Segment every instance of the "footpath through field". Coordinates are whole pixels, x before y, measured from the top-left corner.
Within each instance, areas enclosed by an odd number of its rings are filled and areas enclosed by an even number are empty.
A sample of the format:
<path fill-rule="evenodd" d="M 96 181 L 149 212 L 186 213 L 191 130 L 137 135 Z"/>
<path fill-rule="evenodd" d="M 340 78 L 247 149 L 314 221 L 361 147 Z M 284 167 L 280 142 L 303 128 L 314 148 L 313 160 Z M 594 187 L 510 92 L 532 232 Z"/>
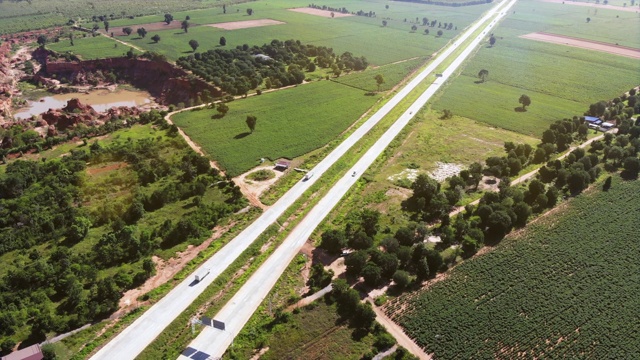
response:
<path fill-rule="evenodd" d="M 475 24 L 453 45 L 448 48 L 432 63 L 402 89 L 380 109 L 338 146 L 324 159 L 311 170 L 317 175 L 306 181 L 299 181 L 273 205 L 269 208 L 256 220 L 197 269 L 194 274 L 208 269 L 209 273 L 205 278 L 198 282 L 193 281 L 193 276 L 189 276 L 143 314 L 90 358 L 96 360 L 121 360 L 134 359 L 228 267 L 273 223 L 305 192 L 317 181 L 321 174 L 327 170 L 376 125 L 446 59 L 456 50 L 458 46 L 494 14 L 504 2 L 497 5 Z M 221 347 L 219 341 L 216 346 L 222 353 L 253 312 L 263 297 L 263 291 L 255 292 L 256 306 L 249 306 L 244 320 L 234 323 L 235 330 L 232 336 L 225 336 L 226 345 Z M 420 103 L 415 103 L 401 118 L 402 124 L 395 123 L 393 133 L 397 133 L 412 117 L 413 113 L 418 111 L 426 101 Z M 295 254 L 300 246 L 287 242 L 278 249 L 287 253 Z M 483 36 L 479 36 L 474 45 L 465 50 L 466 55 L 455 62 L 459 65 L 462 61 L 481 40 Z M 265 291 L 269 290 L 282 271 L 275 273 L 275 278 L 265 284 Z M 451 74 L 453 68 L 448 68 L 443 81 Z M 365 170 L 367 166 L 360 165 L 356 170 Z M 429 89 L 430 94 L 427 98 L 438 88 Z M 283 263 L 283 271 L 289 259 Z M 356 177 L 348 177 L 355 182 Z M 349 188 L 343 186 L 344 192 Z M 390 140 L 396 136 L 392 134 Z M 377 150 L 381 152 L 384 148 Z"/>
<path fill-rule="evenodd" d="M 458 55 L 442 74 L 442 78 L 428 87 L 416 100 L 345 175 L 337 182 L 297 226 L 291 232 L 283 242 L 224 307 L 216 314 L 215 319 L 225 323 L 225 331 L 206 327 L 182 354 L 180 360 L 221 357 L 237 335 L 266 296 L 294 257 L 315 229 L 367 169 L 388 146 L 413 117 L 417 113 L 482 41 L 486 37 L 480 34 Z M 484 24 L 486 34 L 494 27 L 497 22 L 517 0 L 504 0 L 490 10 L 440 55 L 423 71 L 339 146 L 325 159 L 312 170 L 317 174 L 321 174 L 338 159 L 333 154 L 337 152 L 342 154 L 366 133 L 371 127 L 369 122 L 378 122 L 412 90 L 455 51 L 464 42 L 469 38 Z M 305 182 L 300 182 L 284 196 L 287 196 Z"/>

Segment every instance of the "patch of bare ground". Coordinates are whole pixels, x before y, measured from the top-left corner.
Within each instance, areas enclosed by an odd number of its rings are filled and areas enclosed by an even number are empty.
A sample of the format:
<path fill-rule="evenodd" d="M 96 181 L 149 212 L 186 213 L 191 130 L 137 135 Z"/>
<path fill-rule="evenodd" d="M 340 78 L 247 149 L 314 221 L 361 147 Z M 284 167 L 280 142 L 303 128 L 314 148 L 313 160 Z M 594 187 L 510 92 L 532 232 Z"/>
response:
<path fill-rule="evenodd" d="M 124 162 L 119 162 L 111 164 L 95 168 L 88 168 L 86 172 L 90 175 L 95 175 L 110 171 L 117 170 L 125 167 L 128 165 Z"/>
<path fill-rule="evenodd" d="M 615 10 L 631 12 L 637 12 L 637 7 L 622 7 L 613 5 L 609 5 L 590 3 L 577 1 L 563 0 L 540 0 L 544 2 L 557 3 L 571 5 L 582 6 L 612 10 Z"/>
<path fill-rule="evenodd" d="M 206 26 L 217 28 L 225 30 L 232 30 L 250 28 L 266 26 L 278 25 L 285 24 L 285 22 L 275 20 L 271 19 L 260 19 L 258 20 L 250 20 L 230 22 L 219 23 L 211 24 L 206 24 Z"/>
<path fill-rule="evenodd" d="M 344 17 L 353 16 L 352 14 L 345 14 L 338 12 L 334 12 L 328 10 L 324 10 L 312 8 L 292 8 L 287 10 L 306 14 L 318 16 L 331 18 L 333 13 L 333 17 L 340 18 L 340 17 Z"/>
<path fill-rule="evenodd" d="M 171 279 L 202 251 L 208 247 L 213 241 L 218 239 L 232 227 L 236 224 L 233 222 L 224 226 L 219 226 L 214 229 L 212 235 L 201 244 L 197 246 L 189 245 L 185 251 L 176 253 L 176 256 L 165 261 L 157 256 L 151 257 L 156 266 L 156 275 L 151 277 L 140 287 L 127 291 L 120 300 L 119 305 L 119 310 L 112 315 L 110 319 L 116 319 L 122 316 L 132 309 L 132 304 L 135 308 L 141 304 L 146 304 L 146 302 L 138 303 L 137 298 L 162 285 Z"/>
<path fill-rule="evenodd" d="M 635 59 L 640 59 L 640 49 L 633 48 L 590 40 L 576 38 L 572 37 L 541 32 L 537 32 L 520 36 L 521 38 L 550 43 L 564 45 L 584 49 L 608 53 Z"/>
<path fill-rule="evenodd" d="M 392 188 L 388 189 L 385 193 L 386 196 L 391 197 L 399 197 L 403 199 L 407 199 L 408 198 L 412 195 L 412 191 L 409 189 L 401 188 L 397 187 L 399 188 Z"/>
<path fill-rule="evenodd" d="M 245 173 L 233 178 L 234 183 L 239 186 L 242 192 L 250 201 L 252 205 L 263 209 L 268 208 L 259 199 L 262 194 L 279 179 L 283 176 L 285 172 L 276 170 L 272 165 L 268 165 L 255 168 Z M 259 170 L 272 170 L 275 174 L 274 178 L 262 181 L 249 180 L 245 178 L 250 174 Z"/>
<path fill-rule="evenodd" d="M 259 360 L 263 354 L 264 355 L 269 349 L 269 347 L 264 347 L 266 348 L 262 348 L 251 357 L 251 360 Z"/>

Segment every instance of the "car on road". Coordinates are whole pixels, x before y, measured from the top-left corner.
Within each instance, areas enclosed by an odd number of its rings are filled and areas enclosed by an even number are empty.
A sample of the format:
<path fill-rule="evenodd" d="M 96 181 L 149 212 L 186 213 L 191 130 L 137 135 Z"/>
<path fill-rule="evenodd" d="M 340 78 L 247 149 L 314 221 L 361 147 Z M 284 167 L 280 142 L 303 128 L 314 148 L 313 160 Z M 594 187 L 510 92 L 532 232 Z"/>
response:
<path fill-rule="evenodd" d="M 310 171 L 306 173 L 302 180 L 305 181 L 306 181 L 313 177 L 314 173 Z"/>

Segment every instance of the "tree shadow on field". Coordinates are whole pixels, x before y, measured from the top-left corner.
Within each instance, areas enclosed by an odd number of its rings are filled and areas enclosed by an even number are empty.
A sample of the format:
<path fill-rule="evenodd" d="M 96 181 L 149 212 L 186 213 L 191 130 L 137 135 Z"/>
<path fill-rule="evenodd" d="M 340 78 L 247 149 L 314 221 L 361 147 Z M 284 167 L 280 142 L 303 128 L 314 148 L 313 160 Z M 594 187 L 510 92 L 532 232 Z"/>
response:
<path fill-rule="evenodd" d="M 480 84 L 485 82 L 481 80 L 477 80 L 473 82 L 476 84 Z"/>
<path fill-rule="evenodd" d="M 190 51 L 183 51 L 182 53 L 188 54 L 196 52 L 192 50 Z"/>
<path fill-rule="evenodd" d="M 516 112 L 526 112 L 526 109 L 520 106 L 519 107 L 515 107 L 514 110 Z"/>
<path fill-rule="evenodd" d="M 180 35 L 185 34 L 185 33 L 181 31 L 182 32 L 178 32 L 172 33 L 175 35 Z"/>
<path fill-rule="evenodd" d="M 241 133 L 235 136 L 234 135 L 234 139 L 241 139 L 251 134 L 250 132 L 243 132 L 245 133 Z"/>

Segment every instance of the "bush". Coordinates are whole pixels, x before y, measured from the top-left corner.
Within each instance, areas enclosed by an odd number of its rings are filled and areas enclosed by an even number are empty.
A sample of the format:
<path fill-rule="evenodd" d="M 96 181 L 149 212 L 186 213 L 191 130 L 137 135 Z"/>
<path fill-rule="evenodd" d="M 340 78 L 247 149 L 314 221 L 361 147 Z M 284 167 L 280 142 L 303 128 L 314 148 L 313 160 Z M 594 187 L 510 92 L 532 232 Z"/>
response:
<path fill-rule="evenodd" d="M 377 335 L 376 338 L 374 345 L 376 349 L 380 352 L 384 351 L 392 347 L 396 343 L 395 338 L 391 335 L 388 333 L 384 332 Z"/>
<path fill-rule="evenodd" d="M 251 173 L 247 176 L 247 179 L 255 181 L 263 181 L 271 179 L 275 177 L 276 176 L 274 171 L 266 169 L 262 169 Z"/>

